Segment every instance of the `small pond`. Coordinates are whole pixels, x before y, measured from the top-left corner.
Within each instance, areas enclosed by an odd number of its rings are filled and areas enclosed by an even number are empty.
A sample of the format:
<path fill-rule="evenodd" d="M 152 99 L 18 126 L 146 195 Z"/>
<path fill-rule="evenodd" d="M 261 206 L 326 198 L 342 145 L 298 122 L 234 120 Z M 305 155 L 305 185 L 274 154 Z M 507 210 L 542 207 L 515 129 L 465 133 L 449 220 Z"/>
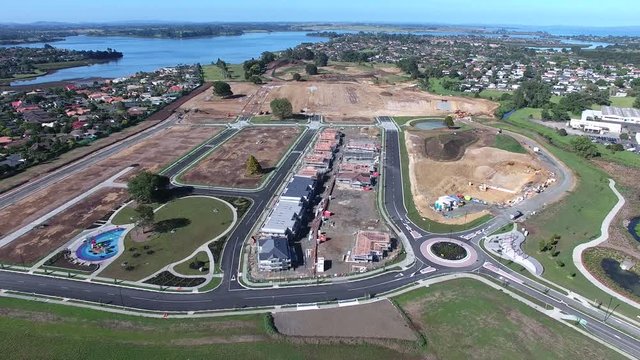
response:
<path fill-rule="evenodd" d="M 623 288 L 629 291 L 638 296 L 640 296 L 640 275 L 637 274 L 631 271 L 627 271 L 622 269 L 619 262 L 613 259 L 606 258 L 601 261 L 601 266 L 605 272 L 607 276 L 617 284 Z"/>
<path fill-rule="evenodd" d="M 636 241 L 640 242 L 640 236 L 636 230 L 636 229 L 640 223 L 640 217 L 636 217 L 632 219 L 627 227 L 628 231 Z"/>
<path fill-rule="evenodd" d="M 412 122 L 412 126 L 418 129 L 423 130 L 433 130 L 445 128 L 444 124 L 443 126 L 442 120 L 436 119 L 438 120 L 420 120 L 413 123 Z"/>

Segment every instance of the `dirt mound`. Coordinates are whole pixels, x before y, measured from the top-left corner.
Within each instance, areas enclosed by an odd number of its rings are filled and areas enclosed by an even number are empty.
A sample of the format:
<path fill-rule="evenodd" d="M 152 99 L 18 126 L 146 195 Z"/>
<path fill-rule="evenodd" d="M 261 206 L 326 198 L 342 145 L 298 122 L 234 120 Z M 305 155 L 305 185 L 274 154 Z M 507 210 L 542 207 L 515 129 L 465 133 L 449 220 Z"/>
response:
<path fill-rule="evenodd" d="M 443 134 L 433 137 L 428 138 L 425 140 L 424 153 L 427 158 L 438 161 L 456 161 L 462 158 L 467 148 L 478 140 L 478 136 L 473 132 L 469 131 L 461 132 Z"/>

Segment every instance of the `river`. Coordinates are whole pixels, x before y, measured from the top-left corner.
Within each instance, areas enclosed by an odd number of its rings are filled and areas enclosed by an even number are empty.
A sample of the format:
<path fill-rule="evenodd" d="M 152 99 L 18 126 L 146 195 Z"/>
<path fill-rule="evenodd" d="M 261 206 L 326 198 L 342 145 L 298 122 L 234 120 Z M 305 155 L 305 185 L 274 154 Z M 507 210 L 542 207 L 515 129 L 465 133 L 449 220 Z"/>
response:
<path fill-rule="evenodd" d="M 185 39 L 163 39 L 124 37 L 71 36 L 62 41 L 51 43 L 54 47 L 76 50 L 103 50 L 111 48 L 124 53 L 124 57 L 118 61 L 59 70 L 53 73 L 31 80 L 15 82 L 11 85 L 24 85 L 73 79 L 92 78 L 96 77 L 115 78 L 134 74 L 140 71 L 152 71 L 162 67 L 173 66 L 180 64 L 208 64 L 215 61 L 219 58 L 229 63 L 240 63 L 253 57 L 258 57 L 263 51 L 275 51 L 297 46 L 304 42 L 325 42 L 329 38 L 306 36 L 307 32 L 273 32 L 271 33 L 249 33 L 238 36 L 227 36 Z M 28 47 L 43 47 L 45 43 L 34 43 L 21 46 Z"/>

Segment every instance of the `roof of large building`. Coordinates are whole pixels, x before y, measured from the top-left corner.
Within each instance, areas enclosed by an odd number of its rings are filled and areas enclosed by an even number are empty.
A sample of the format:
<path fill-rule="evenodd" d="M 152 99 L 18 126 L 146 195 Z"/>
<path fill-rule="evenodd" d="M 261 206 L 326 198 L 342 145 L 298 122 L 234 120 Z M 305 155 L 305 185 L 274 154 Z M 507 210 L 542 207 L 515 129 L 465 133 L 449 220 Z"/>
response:
<path fill-rule="evenodd" d="M 603 116 L 615 116 L 628 118 L 632 117 L 636 118 L 640 118 L 640 110 L 633 108 L 623 108 L 607 106 L 602 106 L 601 112 Z"/>
<path fill-rule="evenodd" d="M 308 197 L 313 190 L 315 182 L 312 178 L 300 176 L 294 176 L 291 180 L 287 185 L 282 195 L 286 197 L 303 198 Z"/>
<path fill-rule="evenodd" d="M 287 238 L 283 237 L 276 236 L 274 237 L 269 237 L 263 238 L 258 240 L 259 250 L 259 260 L 282 259 L 291 259 L 289 244 Z"/>
<path fill-rule="evenodd" d="M 289 230 L 293 230 L 298 216 L 302 210 L 302 206 L 299 202 L 283 201 L 279 201 L 262 228 L 262 232 L 269 233 L 276 233 L 285 234 Z"/>

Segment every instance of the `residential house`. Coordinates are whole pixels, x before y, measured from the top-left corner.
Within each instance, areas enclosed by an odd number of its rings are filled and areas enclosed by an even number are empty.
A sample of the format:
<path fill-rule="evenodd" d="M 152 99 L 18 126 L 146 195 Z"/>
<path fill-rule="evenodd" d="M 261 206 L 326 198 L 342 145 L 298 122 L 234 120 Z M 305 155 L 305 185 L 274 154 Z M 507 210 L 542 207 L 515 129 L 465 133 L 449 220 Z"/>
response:
<path fill-rule="evenodd" d="M 287 237 L 275 236 L 269 236 L 258 240 L 258 267 L 260 271 L 283 271 L 291 268 L 292 260 L 291 251 Z"/>
<path fill-rule="evenodd" d="M 387 252 L 391 250 L 392 243 L 389 234 L 387 233 L 375 231 L 358 231 L 355 238 L 355 243 L 350 255 L 350 260 L 353 262 L 367 262 L 378 261 L 385 256 Z"/>

